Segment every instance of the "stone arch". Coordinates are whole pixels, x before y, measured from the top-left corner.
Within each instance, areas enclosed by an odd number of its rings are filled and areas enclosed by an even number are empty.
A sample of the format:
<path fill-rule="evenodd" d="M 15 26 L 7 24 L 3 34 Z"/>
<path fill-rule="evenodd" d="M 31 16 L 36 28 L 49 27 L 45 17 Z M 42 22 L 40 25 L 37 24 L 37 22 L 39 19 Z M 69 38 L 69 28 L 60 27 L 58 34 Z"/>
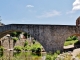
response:
<path fill-rule="evenodd" d="M 42 43 L 41 44 L 44 48 L 46 52 L 54 52 L 58 50 L 62 51 L 63 50 L 63 46 L 65 41 L 67 38 L 68 37 L 73 34 L 80 33 L 80 28 L 78 27 L 77 29 L 76 26 L 70 25 L 71 26 L 67 25 L 41 25 L 35 24 L 37 25 L 33 24 L 11 24 L 9 25 L 1 26 L 0 29 L 0 39 L 2 35 L 3 37 L 8 31 L 8 33 L 12 31 L 23 31 L 29 34 L 33 37 L 35 38 L 33 39 L 35 39 L 40 42 L 38 43 Z"/>
<path fill-rule="evenodd" d="M 78 41 L 80 41 L 80 34 L 77 33 L 72 35 L 73 36 L 77 36 L 78 37 Z"/>
<path fill-rule="evenodd" d="M 39 30 L 38 32 L 39 28 L 38 26 L 28 25 L 22 25 L 24 26 L 16 25 L 6 25 L 2 27 L 0 27 L 2 30 L 0 32 L 0 38 L 1 38 L 7 34 L 11 33 L 12 32 L 18 31 L 27 33 L 33 37 L 35 39 L 42 45 L 46 52 L 46 48 L 45 47 L 47 46 L 45 46 L 43 41 L 41 39 L 44 37 L 40 36 L 39 37 Z M 41 30 L 42 30 L 42 29 L 41 28 Z M 40 40 L 39 38 L 40 37 Z"/>
<path fill-rule="evenodd" d="M 76 36 L 78 39 L 78 41 L 76 39 L 76 43 L 77 42 L 80 41 L 80 34 L 78 33 L 73 33 L 69 35 L 68 35 L 65 40 L 64 42 L 65 44 L 66 39 L 71 36 Z M 71 50 L 71 51 L 76 48 L 77 48 L 75 44 L 75 42 L 73 46 L 72 44 L 69 48 L 68 47 L 65 49 L 63 50 L 67 51 L 68 49 Z M 65 48 L 65 47 L 64 46 L 64 48 Z M 80 47 L 79 46 L 79 48 L 80 48 Z"/>

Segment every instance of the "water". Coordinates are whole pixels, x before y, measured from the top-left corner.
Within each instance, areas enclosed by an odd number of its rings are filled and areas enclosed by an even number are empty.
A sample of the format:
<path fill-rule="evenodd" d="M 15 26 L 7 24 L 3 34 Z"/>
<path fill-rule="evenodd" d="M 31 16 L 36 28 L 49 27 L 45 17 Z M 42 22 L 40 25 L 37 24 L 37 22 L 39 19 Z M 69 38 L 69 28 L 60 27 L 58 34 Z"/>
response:
<path fill-rule="evenodd" d="M 32 52 L 19 52 L 19 53 L 11 51 L 5 51 L 2 53 L 0 53 L 0 60 L 45 60 L 46 58 L 46 53 L 41 53 L 41 56 L 36 55 L 31 53 Z"/>

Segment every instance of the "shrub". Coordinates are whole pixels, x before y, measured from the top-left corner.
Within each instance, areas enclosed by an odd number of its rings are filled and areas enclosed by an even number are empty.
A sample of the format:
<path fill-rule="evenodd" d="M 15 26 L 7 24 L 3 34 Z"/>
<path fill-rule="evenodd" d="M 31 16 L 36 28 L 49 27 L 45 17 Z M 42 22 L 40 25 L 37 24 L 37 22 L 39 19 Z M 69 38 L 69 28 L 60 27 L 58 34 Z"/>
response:
<path fill-rule="evenodd" d="M 20 32 L 14 32 L 10 33 L 10 36 L 15 37 L 20 37 L 18 36 L 22 33 Z"/>
<path fill-rule="evenodd" d="M 47 55 L 46 58 L 46 60 L 52 60 L 51 55 Z"/>
<path fill-rule="evenodd" d="M 16 37 L 20 37 L 18 36 L 22 33 L 20 32 L 16 32 Z"/>
<path fill-rule="evenodd" d="M 31 50 L 31 47 L 28 45 L 24 47 L 24 50 L 27 51 Z"/>
<path fill-rule="evenodd" d="M 71 41 L 66 41 L 64 44 L 64 46 L 66 46 L 74 44 L 79 40 L 73 40 Z"/>
<path fill-rule="evenodd" d="M 37 55 L 40 56 L 41 56 L 41 45 L 38 43 L 34 44 L 33 45 L 31 48 L 32 53 Z"/>
<path fill-rule="evenodd" d="M 24 44 L 24 47 L 28 45 L 28 44 L 27 40 Z"/>
<path fill-rule="evenodd" d="M 27 33 L 22 34 L 26 37 L 24 38 L 27 38 Z"/>
<path fill-rule="evenodd" d="M 3 52 L 4 49 L 1 45 L 0 48 L 0 52 Z"/>
<path fill-rule="evenodd" d="M 66 41 L 78 40 L 77 36 L 71 36 L 69 37 L 68 37 Z"/>
<path fill-rule="evenodd" d="M 80 41 L 78 41 L 74 43 L 76 44 L 74 45 L 79 45 L 80 43 Z"/>
<path fill-rule="evenodd" d="M 36 53 L 40 53 L 41 52 L 41 48 L 37 48 L 36 51 Z"/>
<path fill-rule="evenodd" d="M 3 52 L 0 52 L 0 59 L 3 55 Z"/>
<path fill-rule="evenodd" d="M 19 39 L 16 37 L 14 37 L 13 40 L 15 42 Z"/>
<path fill-rule="evenodd" d="M 78 40 L 78 37 L 76 36 L 72 36 L 72 40 Z"/>
<path fill-rule="evenodd" d="M 53 60 L 55 60 L 57 57 L 58 56 L 57 51 L 56 51 L 53 56 Z"/>
<path fill-rule="evenodd" d="M 58 50 L 55 52 L 59 55 L 60 54 L 60 50 Z"/>
<path fill-rule="evenodd" d="M 22 47 L 20 46 L 16 46 L 15 45 L 14 50 L 18 52 L 22 51 Z"/>
<path fill-rule="evenodd" d="M 17 32 L 16 34 L 16 32 L 13 32 L 9 34 L 11 35 L 9 36 L 16 37 Z"/>
<path fill-rule="evenodd" d="M 58 49 L 53 55 L 52 52 L 49 52 L 46 57 L 46 60 L 55 60 L 57 57 L 59 53 L 60 55 L 60 51 Z"/>
<path fill-rule="evenodd" d="M 31 49 L 32 53 L 35 52 L 36 52 L 36 46 L 32 46 Z"/>
<path fill-rule="evenodd" d="M 35 44 L 35 40 L 31 41 L 34 43 L 32 44 Z"/>
<path fill-rule="evenodd" d="M 67 41 L 71 41 L 72 40 L 69 36 L 66 40 Z"/>

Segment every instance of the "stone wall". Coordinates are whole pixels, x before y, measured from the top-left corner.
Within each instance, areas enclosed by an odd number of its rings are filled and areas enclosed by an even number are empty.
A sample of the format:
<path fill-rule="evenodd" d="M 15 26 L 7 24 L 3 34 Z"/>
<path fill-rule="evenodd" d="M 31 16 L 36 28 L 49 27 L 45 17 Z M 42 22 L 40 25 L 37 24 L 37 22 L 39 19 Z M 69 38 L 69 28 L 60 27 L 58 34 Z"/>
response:
<path fill-rule="evenodd" d="M 6 36 L 2 38 L 1 42 L 1 46 L 2 46 L 6 49 L 13 49 L 14 46 L 13 45 L 14 43 L 12 39 L 8 37 L 6 37 Z M 21 40 L 17 40 L 15 44 L 15 46 L 19 46 L 23 47 L 26 40 L 27 39 L 19 39 Z"/>
<path fill-rule="evenodd" d="M 24 47 L 24 42 L 25 44 L 26 39 L 19 39 L 21 40 L 17 40 L 15 44 L 15 46 L 19 46 Z"/>
<path fill-rule="evenodd" d="M 39 42 L 40 42 L 42 46 L 43 46 L 46 51 L 47 52 L 51 52 L 49 51 L 54 52 L 58 50 L 62 51 L 63 50 L 63 46 L 65 41 L 69 36 L 77 34 L 80 34 L 80 26 L 72 25 L 46 25 L 32 24 L 10 24 L 12 25 L 7 25 L 0 27 L 0 38 L 9 33 L 16 31 L 21 31 L 25 32 L 29 34 L 33 37 L 35 38 L 33 39 L 35 39 Z M 17 43 L 19 42 L 16 43 L 18 44 L 21 42 Z"/>

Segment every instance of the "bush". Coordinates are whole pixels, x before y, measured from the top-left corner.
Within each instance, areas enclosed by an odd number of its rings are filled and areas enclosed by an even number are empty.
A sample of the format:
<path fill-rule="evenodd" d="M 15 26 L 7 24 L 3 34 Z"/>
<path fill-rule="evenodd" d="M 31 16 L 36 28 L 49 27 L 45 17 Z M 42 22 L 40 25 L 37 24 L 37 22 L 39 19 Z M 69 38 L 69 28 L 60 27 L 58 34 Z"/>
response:
<path fill-rule="evenodd" d="M 59 55 L 60 54 L 60 50 L 58 50 L 55 52 Z"/>
<path fill-rule="evenodd" d="M 55 60 L 60 53 L 60 51 L 58 49 L 53 55 L 52 52 L 49 52 L 46 57 L 46 60 Z"/>
<path fill-rule="evenodd" d="M 14 37 L 13 40 L 15 42 L 19 39 L 16 37 Z"/>
<path fill-rule="evenodd" d="M 33 46 L 31 48 L 32 53 L 40 53 L 41 51 L 41 45 L 37 43 L 38 44 L 33 44 Z"/>
<path fill-rule="evenodd" d="M 77 36 L 71 36 L 69 37 L 68 37 L 66 41 L 78 40 Z"/>
<path fill-rule="evenodd" d="M 76 45 L 80 45 L 80 41 L 78 41 L 74 44 Z"/>
<path fill-rule="evenodd" d="M 11 35 L 9 36 L 16 37 L 17 32 L 16 34 L 16 32 L 13 32 L 9 34 Z"/>
<path fill-rule="evenodd" d="M 14 32 L 10 33 L 10 36 L 15 37 L 20 37 L 18 36 L 22 33 L 20 32 Z"/>
<path fill-rule="evenodd" d="M 22 34 L 26 37 L 24 38 L 27 38 L 27 33 Z"/>
<path fill-rule="evenodd" d="M 15 51 L 20 52 L 22 51 L 22 47 L 20 46 L 15 46 L 14 49 Z"/>
<path fill-rule="evenodd" d="M 46 58 L 46 60 L 52 60 L 51 55 L 47 55 Z"/>
<path fill-rule="evenodd" d="M 1 45 L 0 48 L 0 52 L 3 52 L 4 49 Z"/>
<path fill-rule="evenodd" d="M 28 45 L 24 47 L 24 50 L 27 51 L 31 50 L 31 47 Z"/>
<path fill-rule="evenodd" d="M 24 47 L 28 45 L 28 44 L 27 40 L 24 44 Z"/>
<path fill-rule="evenodd" d="M 72 40 L 69 36 L 66 40 L 67 41 L 71 41 Z"/>
<path fill-rule="evenodd" d="M 13 55 L 15 57 L 20 57 L 21 56 L 21 52 L 14 52 Z"/>
<path fill-rule="evenodd" d="M 31 41 L 33 42 L 34 45 L 36 41 L 35 40 Z"/>
<path fill-rule="evenodd" d="M 36 46 L 32 46 L 31 49 L 32 53 L 35 52 L 36 52 Z"/>
<path fill-rule="evenodd" d="M 16 32 L 16 37 L 19 37 L 21 33 L 22 32 Z"/>
<path fill-rule="evenodd" d="M 73 40 L 71 41 L 66 41 L 64 44 L 64 46 L 66 46 L 74 44 L 79 40 Z"/>
<path fill-rule="evenodd" d="M 41 52 L 41 48 L 37 48 L 36 51 L 36 53 L 40 53 Z"/>
<path fill-rule="evenodd" d="M 57 57 L 58 56 L 57 51 L 56 51 L 53 56 L 53 60 L 55 60 Z"/>

